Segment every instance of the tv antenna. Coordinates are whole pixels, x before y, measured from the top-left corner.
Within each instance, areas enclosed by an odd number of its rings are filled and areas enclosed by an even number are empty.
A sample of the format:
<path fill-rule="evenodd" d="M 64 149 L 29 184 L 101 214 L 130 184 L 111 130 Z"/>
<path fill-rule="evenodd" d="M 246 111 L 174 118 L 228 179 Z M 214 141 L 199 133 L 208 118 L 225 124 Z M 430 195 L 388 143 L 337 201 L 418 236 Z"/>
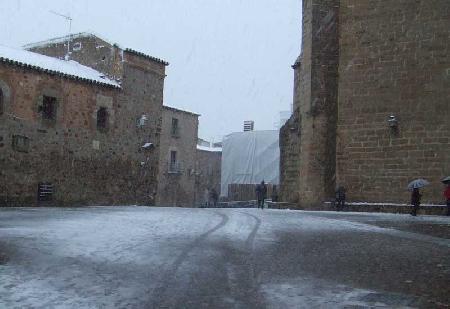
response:
<path fill-rule="evenodd" d="M 67 53 L 65 57 L 65 60 L 69 60 L 70 50 L 71 29 L 72 25 L 72 20 L 73 20 L 70 14 L 65 15 L 51 10 L 49 12 L 57 16 L 62 17 L 68 22 L 69 26 L 69 30 L 67 46 Z"/>

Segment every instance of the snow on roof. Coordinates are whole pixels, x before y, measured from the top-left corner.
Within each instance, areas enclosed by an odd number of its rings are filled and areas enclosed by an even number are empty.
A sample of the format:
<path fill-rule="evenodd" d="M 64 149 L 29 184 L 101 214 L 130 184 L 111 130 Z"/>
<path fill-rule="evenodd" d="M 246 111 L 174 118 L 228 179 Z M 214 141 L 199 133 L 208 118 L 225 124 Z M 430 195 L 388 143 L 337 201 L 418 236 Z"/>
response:
<path fill-rule="evenodd" d="M 89 67 L 82 65 L 77 62 L 71 60 L 67 61 L 31 52 L 21 49 L 17 49 L 0 45 L 0 62 L 8 63 L 14 65 L 20 66 L 36 70 L 53 75 L 60 75 L 67 78 L 77 80 L 86 81 L 91 83 L 104 85 L 116 88 L 120 88 L 120 85 L 115 81 L 108 78 L 103 74 Z"/>
<path fill-rule="evenodd" d="M 204 151 L 217 152 L 222 152 L 222 148 L 216 147 L 209 147 L 198 145 L 197 144 L 197 149 L 200 150 Z"/>
<path fill-rule="evenodd" d="M 79 33 L 66 35 L 64 36 L 53 38 L 37 42 L 31 43 L 24 45 L 23 44 L 23 48 L 28 50 L 31 49 L 39 47 L 45 47 L 54 44 L 64 43 L 68 41 L 69 39 L 72 40 L 80 38 L 94 38 L 96 37 L 102 40 L 111 45 L 115 44 L 111 42 L 92 32 L 81 32 Z"/>
<path fill-rule="evenodd" d="M 29 49 L 46 47 L 50 45 L 63 43 L 69 40 L 73 41 L 72 40 L 80 38 L 97 38 L 111 45 L 112 46 L 116 46 L 126 52 L 157 62 L 165 65 L 166 66 L 170 64 L 163 60 L 135 50 L 130 48 L 125 48 L 120 45 L 102 37 L 94 32 L 90 31 L 88 32 L 82 32 L 75 34 L 70 34 L 65 36 L 59 37 L 37 42 L 24 45 L 23 48 L 29 50 Z"/>
<path fill-rule="evenodd" d="M 195 116 L 200 116 L 202 115 L 193 112 L 184 110 L 177 108 L 165 105 L 163 105 L 163 108 L 169 110 L 177 112 L 179 112 L 192 115 Z"/>

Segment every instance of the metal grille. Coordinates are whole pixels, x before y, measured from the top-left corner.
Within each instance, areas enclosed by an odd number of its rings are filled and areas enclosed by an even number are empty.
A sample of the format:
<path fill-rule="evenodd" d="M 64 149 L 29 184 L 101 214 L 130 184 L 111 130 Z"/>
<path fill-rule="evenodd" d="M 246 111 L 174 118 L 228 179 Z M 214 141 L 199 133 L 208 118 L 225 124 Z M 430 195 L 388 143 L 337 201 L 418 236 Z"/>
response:
<path fill-rule="evenodd" d="M 53 185 L 49 183 L 39 183 L 38 186 L 38 200 L 41 201 L 50 201 L 52 200 L 53 190 Z"/>

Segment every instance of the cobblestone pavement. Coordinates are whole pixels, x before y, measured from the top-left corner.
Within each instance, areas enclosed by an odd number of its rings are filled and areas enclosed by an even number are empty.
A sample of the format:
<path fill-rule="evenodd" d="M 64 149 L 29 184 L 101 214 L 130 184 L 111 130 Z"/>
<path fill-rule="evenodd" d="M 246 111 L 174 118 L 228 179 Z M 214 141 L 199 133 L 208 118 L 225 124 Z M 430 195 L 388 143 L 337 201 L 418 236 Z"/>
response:
<path fill-rule="evenodd" d="M 296 308 L 347 308 L 351 307 L 398 308 L 444 308 L 450 306 L 450 217 L 412 216 L 404 215 L 290 211 L 286 210 L 153 208 L 147 207 L 90 207 L 86 208 L 42 208 L 0 209 L 0 308 Z"/>

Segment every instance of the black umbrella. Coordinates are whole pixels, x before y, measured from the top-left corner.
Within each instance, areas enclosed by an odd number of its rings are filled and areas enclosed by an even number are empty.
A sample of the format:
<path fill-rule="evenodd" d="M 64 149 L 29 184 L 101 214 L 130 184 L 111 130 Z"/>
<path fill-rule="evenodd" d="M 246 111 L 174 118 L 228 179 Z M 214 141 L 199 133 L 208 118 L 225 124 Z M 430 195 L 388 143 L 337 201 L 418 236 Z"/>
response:
<path fill-rule="evenodd" d="M 450 176 L 448 176 L 444 178 L 441 180 L 444 184 L 450 184 Z"/>

